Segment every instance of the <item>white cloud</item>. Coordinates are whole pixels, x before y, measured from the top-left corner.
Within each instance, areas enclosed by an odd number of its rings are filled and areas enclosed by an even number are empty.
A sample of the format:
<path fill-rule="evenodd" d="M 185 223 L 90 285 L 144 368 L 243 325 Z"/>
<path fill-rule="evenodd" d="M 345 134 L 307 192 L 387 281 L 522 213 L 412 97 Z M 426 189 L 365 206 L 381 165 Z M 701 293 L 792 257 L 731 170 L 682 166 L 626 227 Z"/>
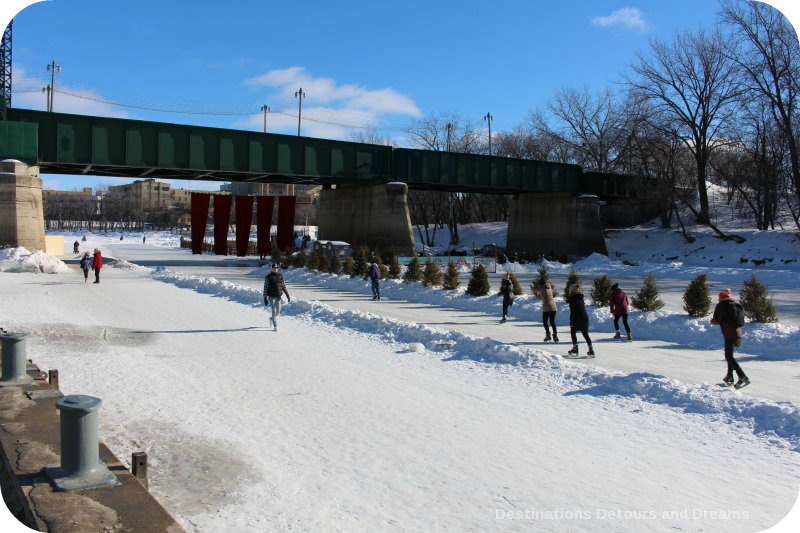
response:
<path fill-rule="evenodd" d="M 354 120 L 353 115 L 360 113 L 366 118 L 377 118 L 385 114 L 405 115 L 418 118 L 422 113 L 412 99 L 390 88 L 371 90 L 352 84 L 339 84 L 331 78 L 314 77 L 307 73 L 303 67 L 294 66 L 284 69 L 273 70 L 265 74 L 245 80 L 245 85 L 269 87 L 277 90 L 278 103 L 289 108 L 288 103 L 295 100 L 295 93 L 302 87 L 304 94 L 304 115 L 306 105 L 317 106 L 326 105 L 326 114 L 335 111 L 348 114 Z"/>
<path fill-rule="evenodd" d="M 605 27 L 619 26 L 630 29 L 636 29 L 643 31 L 647 29 L 648 25 L 644 18 L 643 13 L 637 8 L 626 7 L 613 11 L 610 15 L 594 17 L 591 22 L 595 25 Z"/>

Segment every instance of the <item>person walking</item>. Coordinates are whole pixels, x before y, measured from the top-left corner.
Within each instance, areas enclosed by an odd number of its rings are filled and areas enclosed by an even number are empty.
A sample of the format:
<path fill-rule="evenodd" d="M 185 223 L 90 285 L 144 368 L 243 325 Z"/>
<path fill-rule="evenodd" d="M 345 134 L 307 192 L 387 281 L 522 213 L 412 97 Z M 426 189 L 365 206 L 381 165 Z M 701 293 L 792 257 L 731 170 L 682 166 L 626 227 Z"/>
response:
<path fill-rule="evenodd" d="M 271 266 L 271 272 L 265 278 L 263 290 L 263 296 L 265 305 L 269 307 L 271 311 L 271 322 L 274 331 L 277 331 L 277 319 L 281 309 L 282 295 L 285 294 L 287 298 L 287 302 L 291 301 L 290 297 L 285 284 L 283 276 L 278 271 L 278 264 L 274 262 Z"/>
<path fill-rule="evenodd" d="M 628 323 L 629 305 L 629 300 L 627 295 L 623 289 L 619 288 L 618 282 L 612 285 L 612 291 L 610 297 L 610 311 L 613 317 L 613 321 L 615 332 L 614 339 L 620 339 L 621 335 L 619 325 L 619 321 L 621 317 L 626 332 L 628 341 L 632 341 L 631 331 Z"/>
<path fill-rule="evenodd" d="M 380 287 L 381 271 L 379 267 L 373 259 L 368 270 L 368 276 L 370 280 L 373 294 L 373 300 L 381 300 Z"/>
<path fill-rule="evenodd" d="M 507 272 L 505 276 L 502 278 L 498 295 L 502 295 L 502 318 L 500 323 L 505 323 L 507 320 L 508 310 L 511 305 L 513 305 L 513 286 L 510 277 L 510 272 Z"/>
<path fill-rule="evenodd" d="M 544 342 L 552 341 L 558 343 L 559 341 L 555 322 L 555 318 L 557 311 L 557 306 L 554 299 L 553 291 L 553 287 L 549 280 L 542 279 L 536 288 L 538 294 L 542 301 L 542 319 L 546 332 L 546 336 Z M 552 327 L 552 338 L 551 336 L 550 327 Z"/>
<path fill-rule="evenodd" d="M 734 318 L 737 314 L 735 310 L 738 304 L 733 300 L 731 289 L 726 289 L 718 294 L 718 301 L 710 322 L 715 325 L 719 325 L 724 341 L 724 353 L 727 365 L 727 372 L 723 379 L 724 385 L 730 385 L 734 383 L 733 372 L 737 374 L 738 380 L 734 386 L 737 389 L 749 385 L 750 381 L 734 357 L 734 348 L 740 347 L 742 338 L 743 311 L 739 322 Z"/>
<path fill-rule="evenodd" d="M 572 284 L 569 288 L 568 302 L 570 310 L 570 318 L 569 316 L 571 338 L 573 345 L 572 349 L 568 351 L 569 355 L 578 355 L 577 331 L 580 331 L 588 346 L 587 356 L 591 357 L 595 357 L 595 353 L 592 346 L 592 342 L 588 333 L 589 325 L 588 315 L 585 308 L 584 295 L 577 284 Z"/>
<path fill-rule="evenodd" d="M 84 282 L 86 283 L 88 280 L 88 275 L 89 271 L 92 267 L 92 259 L 88 251 L 84 253 L 84 254 L 80 262 L 80 267 L 83 271 L 84 275 Z"/>
<path fill-rule="evenodd" d="M 100 271 L 103 265 L 103 260 L 102 255 L 100 249 L 95 248 L 94 253 L 92 260 L 92 268 L 95 273 L 95 279 L 94 284 L 100 284 Z"/>
<path fill-rule="evenodd" d="M 73 252 L 74 254 L 78 254 L 79 252 L 79 243 L 76 239 L 73 244 Z"/>

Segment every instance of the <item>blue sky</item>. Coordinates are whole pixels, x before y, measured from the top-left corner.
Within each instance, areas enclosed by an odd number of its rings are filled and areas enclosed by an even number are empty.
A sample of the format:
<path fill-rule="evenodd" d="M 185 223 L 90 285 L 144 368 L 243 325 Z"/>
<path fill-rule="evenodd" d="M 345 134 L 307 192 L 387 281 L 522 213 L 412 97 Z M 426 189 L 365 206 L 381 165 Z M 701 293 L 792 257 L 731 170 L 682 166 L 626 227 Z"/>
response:
<path fill-rule="evenodd" d="M 45 97 L 41 90 L 51 80 L 45 66 L 55 59 L 62 71 L 56 75 L 55 111 L 263 131 L 262 105 L 272 108 L 267 117 L 269 132 L 297 134 L 297 90 L 304 88 L 302 135 L 348 140 L 348 133 L 369 127 L 404 144 L 402 128 L 427 115 L 450 111 L 485 126 L 485 113 L 493 115 L 492 133 L 523 125 L 530 110 L 542 107 L 561 87 L 586 87 L 595 92 L 614 85 L 638 51 L 647 52 L 651 38 L 669 40 L 676 32 L 713 24 L 718 7 L 716 0 L 582 0 L 554 2 L 531 0 L 406 1 L 395 3 L 362 0 L 283 2 L 248 0 L 225 2 L 166 0 L 157 1 L 55 0 L 31 4 L 30 0 L 3 0 L 0 21 L 4 26 L 14 11 L 13 46 L 13 107 L 45 109 Z M 123 183 L 112 178 L 44 176 L 46 188 L 68 189 Z M 796 14 L 785 10 L 792 0 L 773 0 L 793 20 Z M 198 188 L 198 183 L 180 182 L 178 186 Z"/>

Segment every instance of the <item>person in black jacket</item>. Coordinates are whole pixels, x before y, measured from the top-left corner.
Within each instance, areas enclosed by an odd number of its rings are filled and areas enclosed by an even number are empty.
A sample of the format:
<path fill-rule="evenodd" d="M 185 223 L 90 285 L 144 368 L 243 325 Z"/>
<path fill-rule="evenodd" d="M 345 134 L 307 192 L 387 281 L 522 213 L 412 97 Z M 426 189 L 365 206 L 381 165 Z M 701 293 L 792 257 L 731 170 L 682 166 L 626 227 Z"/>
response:
<path fill-rule="evenodd" d="M 277 331 L 277 324 L 276 320 L 280 313 L 282 296 L 284 293 L 287 298 L 287 302 L 291 300 L 285 284 L 283 276 L 278 271 L 278 263 L 273 263 L 271 267 L 271 271 L 265 278 L 263 292 L 264 303 L 271 309 L 271 321 L 274 331 Z"/>
<path fill-rule="evenodd" d="M 589 325 L 588 315 L 585 308 L 584 295 L 577 284 L 572 284 L 569 288 L 568 302 L 570 310 L 570 331 L 573 347 L 567 354 L 574 355 L 578 355 L 577 330 L 581 332 L 588 346 L 587 356 L 591 357 L 595 356 L 591 340 L 588 333 Z"/>
<path fill-rule="evenodd" d="M 513 286 L 510 277 L 510 273 L 509 271 L 501 281 L 499 292 L 503 299 L 502 302 L 502 318 L 500 323 L 505 323 L 507 320 L 508 310 L 511 305 L 513 305 Z"/>
<path fill-rule="evenodd" d="M 732 297 L 732 290 L 726 289 L 718 294 L 718 303 L 716 306 L 710 322 L 715 325 L 720 325 L 721 330 L 724 342 L 724 353 L 727 365 L 727 372 L 723 379 L 723 384 L 730 385 L 734 383 L 733 373 L 736 372 L 738 380 L 734 387 L 738 389 L 749 384 L 750 380 L 739 365 L 734 356 L 734 349 L 741 346 L 742 338 L 742 328 L 728 320 L 730 313 L 729 308 L 734 305 L 734 301 Z"/>

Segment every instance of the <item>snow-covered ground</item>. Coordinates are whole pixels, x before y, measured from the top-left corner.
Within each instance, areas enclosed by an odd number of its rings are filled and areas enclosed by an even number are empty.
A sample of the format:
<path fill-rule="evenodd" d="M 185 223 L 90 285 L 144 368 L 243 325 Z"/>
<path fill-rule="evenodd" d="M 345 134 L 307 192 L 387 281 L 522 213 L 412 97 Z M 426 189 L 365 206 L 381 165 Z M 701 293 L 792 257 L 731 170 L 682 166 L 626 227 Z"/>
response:
<path fill-rule="evenodd" d="M 800 314 L 794 301 L 800 282 L 800 241 L 791 232 L 741 232 L 747 242 L 739 246 L 693 228 L 694 244 L 683 246 L 679 235 L 647 226 L 611 234 L 608 243 L 612 260 L 596 255 L 574 265 L 546 264 L 558 281 L 574 266 L 587 282 L 602 273 L 623 280 L 630 294 L 651 270 L 662 285 L 667 308 L 656 313 L 632 313 L 633 344 L 610 341 L 612 327 L 606 309 L 591 310 L 592 333 L 599 356 L 594 361 L 566 361 L 559 356 L 567 349 L 566 311 L 560 306 L 561 345 L 541 343 L 540 303 L 527 294 L 516 299 L 510 323 L 498 326 L 499 298 L 467 298 L 462 290 L 448 292 L 388 281 L 383 284 L 384 301 L 371 302 L 366 281 L 290 270 L 285 273 L 292 296 L 276 332 L 270 330 L 259 290 L 265 271 L 258 261 L 193 255 L 177 247 L 177 235 L 148 234 L 146 246 L 139 235 L 88 235 L 80 250 L 99 248 L 116 262 L 103 270 L 101 285 L 85 284 L 76 270 L 51 257 L 18 249 L 0 251 L 0 326 L 30 333 L 27 355 L 43 368 L 59 368 L 63 391 L 102 397 L 101 437 L 123 461 L 140 448 L 149 453 L 151 490 L 187 530 L 412 531 L 446 530 L 573 531 L 763 531 L 783 519 L 797 499 L 800 486 L 800 348 Z M 719 332 L 704 320 L 685 318 L 679 299 L 689 279 L 708 272 L 714 290 L 729 286 L 736 292 L 753 271 L 773 291 L 781 323 L 746 326 L 740 360 L 754 383 L 738 393 L 714 386 L 724 371 Z M 506 225 L 461 228 L 463 242 L 501 245 Z M 525 277 L 540 265 L 500 265 Z M 64 259 L 72 259 L 73 235 L 66 235 Z"/>

